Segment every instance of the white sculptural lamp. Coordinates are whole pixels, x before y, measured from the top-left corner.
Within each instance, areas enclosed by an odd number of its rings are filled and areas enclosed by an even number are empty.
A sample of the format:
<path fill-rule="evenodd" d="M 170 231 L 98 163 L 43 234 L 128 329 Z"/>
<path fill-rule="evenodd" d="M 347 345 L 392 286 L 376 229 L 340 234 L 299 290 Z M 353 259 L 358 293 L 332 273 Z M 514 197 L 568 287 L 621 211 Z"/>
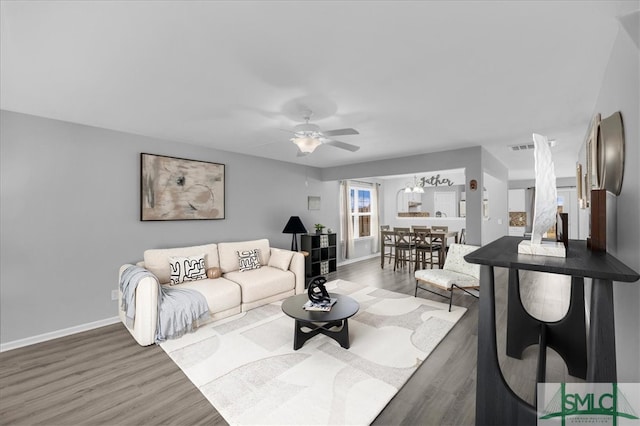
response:
<path fill-rule="evenodd" d="M 535 212 L 533 222 L 531 241 L 525 240 L 518 245 L 518 253 L 536 255 L 560 257 L 566 257 L 566 249 L 563 242 L 547 241 L 542 241 L 542 236 L 556 223 L 557 213 L 557 195 L 555 171 L 548 139 L 544 136 L 533 133 L 535 166 Z"/>

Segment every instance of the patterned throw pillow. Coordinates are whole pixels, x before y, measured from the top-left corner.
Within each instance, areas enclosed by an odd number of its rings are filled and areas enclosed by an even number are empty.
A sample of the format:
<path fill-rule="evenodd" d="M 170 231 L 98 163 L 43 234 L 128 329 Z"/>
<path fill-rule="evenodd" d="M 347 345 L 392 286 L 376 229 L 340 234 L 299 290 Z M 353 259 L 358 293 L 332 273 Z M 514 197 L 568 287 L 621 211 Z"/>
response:
<path fill-rule="evenodd" d="M 259 258 L 260 249 L 252 249 L 254 250 L 238 251 L 237 252 L 239 260 L 239 269 L 241 272 L 260 268 L 261 266 Z"/>
<path fill-rule="evenodd" d="M 173 285 L 179 284 L 183 282 L 204 279 L 206 278 L 206 273 L 204 255 L 205 254 L 187 257 L 169 257 L 170 267 L 170 284 Z"/>

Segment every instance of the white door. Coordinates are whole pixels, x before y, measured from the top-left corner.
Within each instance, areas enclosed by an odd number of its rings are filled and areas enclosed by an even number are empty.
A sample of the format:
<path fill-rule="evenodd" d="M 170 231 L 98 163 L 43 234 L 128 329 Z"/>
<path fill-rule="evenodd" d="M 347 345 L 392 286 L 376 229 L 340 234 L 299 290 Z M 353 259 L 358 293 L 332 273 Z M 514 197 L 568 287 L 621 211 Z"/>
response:
<path fill-rule="evenodd" d="M 456 200 L 456 192 L 434 192 L 434 208 L 435 212 L 441 211 L 443 217 L 457 217 Z"/>

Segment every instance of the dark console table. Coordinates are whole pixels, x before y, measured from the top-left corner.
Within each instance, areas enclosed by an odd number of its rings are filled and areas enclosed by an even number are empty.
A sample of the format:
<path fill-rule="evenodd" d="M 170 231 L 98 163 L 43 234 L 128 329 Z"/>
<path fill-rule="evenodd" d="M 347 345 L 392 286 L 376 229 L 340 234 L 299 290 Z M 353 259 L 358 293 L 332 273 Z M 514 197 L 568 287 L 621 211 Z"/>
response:
<path fill-rule="evenodd" d="M 613 281 L 634 282 L 640 279 L 640 275 L 606 252 L 595 252 L 588 249 L 585 241 L 570 239 L 566 258 L 518 254 L 518 243 L 524 239 L 520 237 L 503 237 L 464 257 L 466 261 L 481 265 L 478 331 L 478 359 L 476 393 L 476 425 L 501 424 L 536 425 L 536 408 L 518 397 L 507 384 L 501 372 L 498 360 L 496 336 L 494 267 L 509 268 L 507 355 L 519 357 L 526 346 L 536 343 L 540 343 L 540 355 L 538 361 L 538 381 L 544 381 L 547 344 L 557 350 L 565 360 L 571 375 L 586 376 L 587 382 L 617 382 L 616 367 L 613 293 Z M 518 270 L 538 271 L 572 276 L 572 292 L 569 311 L 563 320 L 553 323 L 546 323 L 529 316 L 521 305 L 519 294 Z M 592 279 L 588 348 L 586 344 L 583 302 L 585 277 Z"/>

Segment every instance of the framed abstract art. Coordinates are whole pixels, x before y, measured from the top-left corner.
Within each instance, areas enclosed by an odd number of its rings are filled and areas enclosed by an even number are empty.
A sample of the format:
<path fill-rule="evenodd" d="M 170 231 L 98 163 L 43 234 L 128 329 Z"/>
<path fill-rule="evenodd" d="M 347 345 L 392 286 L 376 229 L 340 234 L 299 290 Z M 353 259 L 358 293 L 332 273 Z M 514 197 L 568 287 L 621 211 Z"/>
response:
<path fill-rule="evenodd" d="M 178 158 L 145 153 L 141 153 L 141 220 L 145 221 L 225 219 L 225 165 L 216 163 Z"/>

